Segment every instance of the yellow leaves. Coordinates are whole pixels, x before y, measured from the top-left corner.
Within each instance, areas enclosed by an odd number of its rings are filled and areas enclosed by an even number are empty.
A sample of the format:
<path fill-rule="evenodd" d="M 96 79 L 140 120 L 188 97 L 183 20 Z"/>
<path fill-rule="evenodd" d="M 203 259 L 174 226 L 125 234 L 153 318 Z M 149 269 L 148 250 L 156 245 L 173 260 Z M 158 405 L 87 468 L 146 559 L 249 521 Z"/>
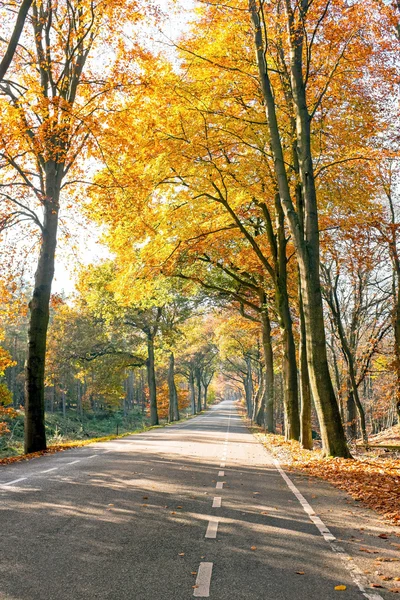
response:
<path fill-rule="evenodd" d="M 334 590 L 337 591 L 344 591 L 348 588 L 347 587 L 346 585 L 338 585 L 334 587 Z"/>
<path fill-rule="evenodd" d="M 0 376 L 3 376 L 6 369 L 15 366 L 17 363 L 13 361 L 11 356 L 9 352 L 2 347 L 0 345 Z"/>

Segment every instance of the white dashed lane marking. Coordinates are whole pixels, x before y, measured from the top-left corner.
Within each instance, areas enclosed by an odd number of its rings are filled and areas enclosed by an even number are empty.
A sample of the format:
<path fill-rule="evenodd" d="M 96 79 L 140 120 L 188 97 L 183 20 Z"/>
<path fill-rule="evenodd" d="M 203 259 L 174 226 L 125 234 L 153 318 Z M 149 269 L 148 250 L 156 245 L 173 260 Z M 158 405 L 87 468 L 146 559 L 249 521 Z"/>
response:
<path fill-rule="evenodd" d="M 216 485 L 216 489 L 223 489 L 224 482 L 217 482 Z"/>
<path fill-rule="evenodd" d="M 221 507 L 222 499 L 221 497 L 214 497 L 212 507 L 215 508 L 219 508 Z"/>
<path fill-rule="evenodd" d="M 217 533 L 219 521 L 219 519 L 215 517 L 211 517 L 209 522 L 205 536 L 205 538 L 209 538 L 214 539 L 217 537 Z"/>
<path fill-rule="evenodd" d="M 58 467 L 53 467 L 55 468 L 51 468 L 40 472 L 40 474 L 43 474 L 58 470 Z"/>
<path fill-rule="evenodd" d="M 218 473 L 218 477 L 224 477 L 224 471 L 219 471 Z"/>
<path fill-rule="evenodd" d="M 68 465 L 72 465 L 80 462 L 80 460 L 76 460 L 68 463 L 65 464 Z"/>
<path fill-rule="evenodd" d="M 27 479 L 27 477 L 23 477 L 6 483 L 1 484 L 1 486 L 11 486 L 21 481 L 23 481 Z"/>
<path fill-rule="evenodd" d="M 211 562 L 201 562 L 199 566 L 196 582 L 193 594 L 196 597 L 209 597 L 210 593 L 210 586 L 212 573 L 213 563 Z"/>

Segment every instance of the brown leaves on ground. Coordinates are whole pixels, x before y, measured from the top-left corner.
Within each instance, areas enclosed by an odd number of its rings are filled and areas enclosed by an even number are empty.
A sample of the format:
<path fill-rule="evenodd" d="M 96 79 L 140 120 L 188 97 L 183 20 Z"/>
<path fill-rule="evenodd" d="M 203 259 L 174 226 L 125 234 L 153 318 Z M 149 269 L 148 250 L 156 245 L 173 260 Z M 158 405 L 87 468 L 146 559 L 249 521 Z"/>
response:
<path fill-rule="evenodd" d="M 283 464 L 312 476 L 318 477 L 326 480 L 337 487 L 344 490 L 356 500 L 361 502 L 383 515 L 390 523 L 400 526 L 400 460 L 380 457 L 358 457 L 352 460 L 337 458 L 323 458 L 320 451 L 301 450 L 299 443 L 294 441 L 286 442 L 282 436 L 270 434 L 265 435 L 257 434 L 260 440 Z"/>
<path fill-rule="evenodd" d="M 32 453 L 14 456 L 3 458 L 0 459 L 0 466 L 31 459 L 50 454 L 55 454 L 55 453 L 67 450 L 79 446 L 87 444 L 81 444 L 69 444 L 61 445 L 49 446 L 46 450 Z"/>

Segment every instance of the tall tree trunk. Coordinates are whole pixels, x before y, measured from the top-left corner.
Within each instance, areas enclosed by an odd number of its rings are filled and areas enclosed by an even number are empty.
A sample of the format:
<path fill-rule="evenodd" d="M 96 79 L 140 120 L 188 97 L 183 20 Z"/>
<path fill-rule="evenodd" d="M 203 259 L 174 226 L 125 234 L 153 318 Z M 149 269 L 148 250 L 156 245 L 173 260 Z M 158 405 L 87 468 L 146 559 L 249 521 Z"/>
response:
<path fill-rule="evenodd" d="M 148 383 L 149 389 L 150 413 L 150 423 L 152 426 L 160 424 L 159 423 L 157 407 L 157 400 L 156 379 L 155 370 L 154 347 L 154 340 L 152 336 L 148 335 L 147 345 L 148 349 L 147 372 Z"/>
<path fill-rule="evenodd" d="M 59 203 L 59 182 L 57 176 L 57 165 L 53 163 L 47 166 L 47 181 L 46 186 L 47 198 L 44 204 L 44 219 L 42 233 L 42 241 L 35 278 L 33 295 L 29 304 L 30 316 L 28 335 L 28 349 L 26 365 L 25 390 L 25 453 L 40 451 L 46 449 L 46 439 L 44 418 L 45 414 L 44 403 L 44 387 L 46 346 L 49 317 L 49 306 L 54 270 L 55 254 L 57 238 Z"/>
<path fill-rule="evenodd" d="M 78 378 L 77 383 L 77 410 L 81 418 L 83 417 L 83 413 L 82 396 L 81 386 L 81 382 Z"/>
<path fill-rule="evenodd" d="M 190 365 L 188 384 L 189 382 L 189 396 L 190 400 L 191 412 L 192 415 L 196 414 L 196 399 L 195 388 L 194 375 L 192 367 Z"/>
<path fill-rule="evenodd" d="M 300 438 L 301 446 L 306 449 L 313 449 L 312 430 L 311 418 L 312 400 L 311 390 L 309 378 L 307 357 L 306 340 L 306 332 L 302 302 L 301 291 L 299 297 L 300 329 L 299 357 L 300 369 L 301 410 L 301 431 Z"/>
<path fill-rule="evenodd" d="M 289 298 L 287 284 L 287 254 L 286 249 L 287 243 L 284 220 L 284 215 L 280 201 L 279 194 L 277 194 L 275 200 L 278 228 L 276 253 L 277 257 L 276 266 L 276 275 L 275 292 L 276 302 L 282 334 L 283 348 L 283 359 L 284 401 L 286 425 L 285 430 L 285 436 L 287 440 L 299 440 L 300 436 L 300 428 L 298 382 L 297 371 L 296 350 L 293 332 L 293 326 L 289 302 Z"/>
<path fill-rule="evenodd" d="M 202 408 L 201 395 L 201 375 L 200 368 L 196 368 L 195 372 L 195 376 L 197 389 L 197 412 L 201 412 Z"/>
<path fill-rule="evenodd" d="M 180 418 L 179 413 L 178 402 L 178 398 L 177 391 L 174 378 L 175 372 L 175 364 L 174 355 L 171 351 L 169 359 L 168 379 L 169 399 L 169 422 L 178 421 Z"/>
<path fill-rule="evenodd" d="M 208 390 L 209 385 L 208 384 L 204 384 L 204 381 L 203 384 L 203 397 L 204 401 L 203 408 L 205 411 L 207 408 Z"/>
<path fill-rule="evenodd" d="M 350 440 L 355 440 L 357 437 L 357 426 L 356 405 L 352 388 L 350 382 L 348 382 L 348 393 L 346 402 L 347 416 L 347 435 Z"/>
<path fill-rule="evenodd" d="M 262 344 L 265 366 L 264 375 L 265 379 L 264 400 L 262 403 L 265 411 L 265 425 L 268 432 L 273 433 L 275 429 L 274 422 L 274 369 L 273 354 L 271 334 L 271 327 L 265 295 L 264 295 L 262 299 L 261 321 L 262 337 Z"/>
<path fill-rule="evenodd" d="M 253 406 L 253 418 L 254 422 L 260 426 L 264 426 L 265 416 L 265 402 L 266 404 L 265 395 L 265 378 L 263 374 L 264 370 L 262 373 L 263 376 L 261 380 L 258 388 L 254 397 Z"/>
<path fill-rule="evenodd" d="M 360 425 L 363 441 L 366 444 L 368 444 L 368 437 L 366 427 L 365 412 L 361 402 L 356 381 L 355 377 L 354 368 L 354 364 L 352 364 L 352 369 L 350 375 L 350 379 L 352 387 L 352 391 L 354 399 L 358 412 L 360 421 Z"/>
<path fill-rule="evenodd" d="M 246 367 L 247 371 L 244 380 L 244 385 L 246 401 L 247 408 L 248 414 L 252 419 L 255 419 L 255 415 L 253 413 L 255 409 L 253 402 L 253 385 L 252 370 L 251 359 L 249 355 L 245 356 Z"/>
<path fill-rule="evenodd" d="M 292 199 L 280 135 L 274 96 L 271 85 L 266 57 L 259 6 L 256 0 L 249 0 L 249 8 L 254 28 L 254 37 L 261 87 L 265 101 L 276 179 L 281 202 L 293 237 L 300 272 L 307 339 L 307 356 L 312 393 L 319 419 L 324 452 L 327 455 L 350 457 L 328 366 L 326 346 L 323 309 L 319 273 L 319 238 L 318 215 L 311 147 L 310 127 L 311 121 L 307 108 L 302 66 L 304 34 L 301 23 L 297 28 L 291 14 L 290 2 L 286 0 L 287 19 L 289 28 L 291 89 L 296 118 L 296 135 L 302 197 L 304 201 L 304 227 Z"/>
<path fill-rule="evenodd" d="M 62 384 L 61 394 L 62 404 L 62 408 L 63 418 L 66 419 L 66 394 L 64 384 Z"/>

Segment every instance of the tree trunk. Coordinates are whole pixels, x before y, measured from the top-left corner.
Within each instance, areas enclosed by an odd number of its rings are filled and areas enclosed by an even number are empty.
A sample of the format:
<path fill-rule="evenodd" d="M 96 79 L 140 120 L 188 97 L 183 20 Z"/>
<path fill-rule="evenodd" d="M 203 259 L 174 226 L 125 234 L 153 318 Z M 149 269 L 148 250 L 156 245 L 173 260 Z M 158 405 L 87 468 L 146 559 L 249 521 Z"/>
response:
<path fill-rule="evenodd" d="M 276 273 L 275 292 L 276 304 L 278 312 L 282 334 L 283 350 L 283 359 L 282 363 L 283 371 L 285 417 L 286 421 L 285 434 L 287 440 L 299 440 L 300 436 L 300 428 L 298 382 L 297 371 L 296 350 L 293 333 L 293 326 L 289 302 L 289 298 L 287 286 L 287 253 L 286 251 L 287 243 L 284 220 L 284 215 L 278 193 L 275 200 L 278 227 L 276 239 L 277 239 L 276 254 L 277 257 L 275 269 Z"/>
<path fill-rule="evenodd" d="M 201 395 L 201 373 L 199 368 L 196 368 L 195 373 L 196 382 L 197 388 L 197 412 L 201 412 L 202 408 Z"/>
<path fill-rule="evenodd" d="M 195 389 L 194 376 L 192 367 L 190 367 L 189 373 L 189 377 L 188 381 L 189 385 L 189 395 L 190 399 L 191 413 L 192 415 L 196 414 L 196 400 Z"/>
<path fill-rule="evenodd" d="M 203 383 L 203 394 L 204 402 L 203 409 L 206 410 L 207 408 L 207 403 L 208 389 L 209 385 Z"/>
<path fill-rule="evenodd" d="M 246 375 L 244 379 L 244 385 L 246 401 L 247 408 L 248 414 L 252 419 L 255 419 L 255 414 L 253 414 L 255 408 L 253 404 L 253 386 L 252 371 L 251 358 L 247 355 L 245 359 L 247 370 Z"/>
<path fill-rule="evenodd" d="M 25 392 L 25 453 L 41 451 L 46 449 L 44 394 L 45 360 L 46 356 L 46 345 L 49 316 L 49 306 L 54 270 L 55 254 L 57 239 L 58 216 L 59 206 L 59 184 L 57 180 L 57 166 L 53 163 L 46 168 L 47 179 L 46 186 L 47 198 L 44 204 L 44 218 L 42 234 L 42 241 L 35 278 L 33 295 L 29 304 L 30 316 L 28 335 L 28 351 L 26 365 Z"/>
<path fill-rule="evenodd" d="M 83 417 L 83 412 L 82 397 L 81 386 L 81 382 L 78 378 L 77 383 L 77 410 L 81 418 Z"/>
<path fill-rule="evenodd" d="M 309 378 L 306 345 L 306 333 L 301 293 L 300 292 L 299 297 L 300 329 L 299 358 L 300 368 L 301 407 L 301 431 L 300 438 L 301 446 L 306 449 L 313 449 L 312 430 L 311 418 L 312 398 Z"/>
<path fill-rule="evenodd" d="M 362 434 L 363 443 L 368 444 L 368 437 L 366 427 L 365 412 L 360 399 L 354 371 L 354 366 L 353 366 L 350 376 L 354 401 L 356 405 L 359 415 L 361 432 Z"/>
<path fill-rule="evenodd" d="M 276 179 L 282 204 L 294 241 L 300 273 L 307 338 L 307 356 L 312 393 L 319 419 L 324 452 L 327 455 L 350 457 L 330 376 L 327 358 L 323 311 L 319 272 L 319 240 L 318 213 L 311 148 L 310 127 L 311 120 L 307 108 L 302 65 L 304 33 L 299 25 L 298 31 L 290 14 L 290 7 L 286 1 L 287 19 L 290 31 L 290 54 L 291 90 L 296 117 L 297 130 L 296 135 L 302 197 L 304 201 L 304 227 L 292 201 L 291 194 L 279 129 L 274 95 L 272 89 L 266 60 L 263 33 L 258 6 L 255 0 L 249 0 L 249 8 L 254 28 L 254 37 L 261 87 L 265 101 Z"/>
<path fill-rule="evenodd" d="M 168 379 L 169 399 L 169 422 L 178 421 L 180 418 L 179 414 L 177 388 L 176 390 L 174 375 L 175 361 L 173 352 L 171 352 L 169 359 Z"/>
<path fill-rule="evenodd" d="M 152 336 L 148 335 L 147 345 L 148 347 L 147 374 L 149 390 L 150 412 L 150 423 L 152 426 L 160 424 L 159 423 L 157 407 L 157 400 L 156 379 L 155 370 L 154 347 L 154 341 Z"/>
<path fill-rule="evenodd" d="M 264 400 L 262 404 L 265 410 L 265 425 L 266 429 L 269 433 L 273 433 L 275 429 L 274 424 L 274 372 L 273 353 L 271 335 L 271 326 L 267 308 L 264 296 L 263 301 L 261 314 L 262 344 L 265 366 L 264 375 L 265 379 Z"/>
<path fill-rule="evenodd" d="M 62 410 L 64 421 L 66 418 L 66 396 L 64 384 L 62 384 L 61 394 L 62 404 Z"/>
<path fill-rule="evenodd" d="M 348 393 L 346 402 L 347 414 L 347 435 L 349 440 L 355 440 L 357 437 L 357 426 L 356 405 L 354 400 L 354 396 L 353 391 L 351 387 L 351 383 L 349 381 L 348 386 Z"/>

